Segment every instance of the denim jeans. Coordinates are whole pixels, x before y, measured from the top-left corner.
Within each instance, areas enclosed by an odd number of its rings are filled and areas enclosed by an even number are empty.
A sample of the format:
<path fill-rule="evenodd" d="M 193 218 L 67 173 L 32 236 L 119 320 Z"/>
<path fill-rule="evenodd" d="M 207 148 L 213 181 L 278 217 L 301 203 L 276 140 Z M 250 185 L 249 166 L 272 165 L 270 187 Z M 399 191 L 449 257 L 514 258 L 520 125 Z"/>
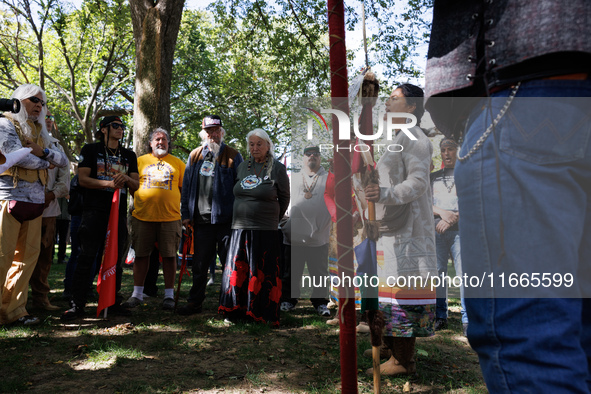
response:
<path fill-rule="evenodd" d="M 441 275 L 447 276 L 448 268 L 448 259 L 450 255 L 452 256 L 457 277 L 462 277 L 462 269 L 460 239 L 459 231 L 453 231 L 449 230 L 441 234 L 436 232 L 435 236 L 436 242 L 437 264 L 438 276 L 441 277 Z M 436 306 L 436 318 L 447 319 L 448 315 L 447 288 L 447 280 L 443 280 L 444 286 L 437 287 L 436 292 L 437 297 Z M 461 317 L 462 323 L 468 323 L 468 317 L 465 309 L 464 288 L 463 283 L 460 287 L 461 311 Z"/>
<path fill-rule="evenodd" d="M 468 276 L 495 277 L 494 287 L 465 287 L 466 309 L 470 320 L 468 336 L 471 345 L 477 352 L 489 392 L 589 393 L 591 386 L 591 315 L 590 311 L 591 225 L 591 99 L 582 99 L 583 104 L 558 97 L 591 97 L 591 81 L 541 80 L 523 83 L 508 111 L 481 147 L 467 160 L 456 164 L 455 175 L 462 225 L 460 229 L 464 273 Z M 489 107 L 485 98 L 472 112 L 463 144 L 458 156 L 465 156 L 495 118 L 510 91 L 495 93 L 500 99 L 493 98 Z M 573 286 L 529 287 L 527 282 L 513 289 L 507 280 L 509 274 L 532 274 L 546 272 L 574 275 Z M 528 102 L 523 102 L 520 97 L 536 97 Z M 505 274 L 504 284 L 499 278 Z"/>

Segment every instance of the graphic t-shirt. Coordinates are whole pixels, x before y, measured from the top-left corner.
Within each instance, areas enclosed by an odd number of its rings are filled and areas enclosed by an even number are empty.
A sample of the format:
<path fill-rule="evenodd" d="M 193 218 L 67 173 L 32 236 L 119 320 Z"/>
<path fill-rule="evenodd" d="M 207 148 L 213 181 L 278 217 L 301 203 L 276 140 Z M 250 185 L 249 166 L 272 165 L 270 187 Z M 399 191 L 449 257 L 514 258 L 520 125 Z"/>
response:
<path fill-rule="evenodd" d="M 277 230 L 280 219 L 285 212 L 289 204 L 290 192 L 289 179 L 284 165 L 275 159 L 270 176 L 266 175 L 263 163 L 257 163 L 253 161 L 251 169 L 248 168 L 249 161 L 242 162 L 237 169 L 238 180 L 233 189 L 235 198 L 234 203 L 232 229 L 261 230 Z"/>
<path fill-rule="evenodd" d="M 199 170 L 199 186 L 197 206 L 198 210 L 198 214 L 195 215 L 198 223 L 205 224 L 211 223 L 211 216 L 213 193 L 213 181 L 217 163 L 211 151 L 209 151 L 204 158 L 204 160 Z"/>
<path fill-rule="evenodd" d="M 181 220 L 180 207 L 181 195 L 179 186 L 182 185 L 185 168 L 185 164 L 178 158 L 169 154 L 159 159 L 150 153 L 139 157 L 138 162 L 140 184 L 138 189 L 134 194 L 134 210 L 132 215 L 139 220 L 153 222 L 166 222 Z"/>
<path fill-rule="evenodd" d="M 433 205 L 435 206 L 449 211 L 458 212 L 458 200 L 455 185 L 454 172 L 454 168 L 445 168 L 430 174 L 431 183 L 433 194 Z M 448 230 L 457 231 L 459 228 L 457 223 Z M 435 220 L 435 226 L 442 219 L 436 215 Z"/>
<path fill-rule="evenodd" d="M 116 174 L 121 173 L 128 175 L 132 173 L 138 173 L 137 162 L 137 158 L 134 152 L 124 148 L 120 147 L 117 155 L 112 155 L 108 154 L 104 144 L 100 143 L 88 144 L 83 147 L 80 154 L 81 160 L 78 167 L 86 167 L 91 169 L 90 177 L 101 180 L 112 180 Z M 105 189 L 85 189 L 84 200 L 84 211 L 93 211 L 109 212 L 114 191 L 112 188 Z M 127 188 L 122 188 L 120 196 L 120 212 L 126 213 L 127 208 Z M 126 217 L 125 213 L 119 217 Z"/>

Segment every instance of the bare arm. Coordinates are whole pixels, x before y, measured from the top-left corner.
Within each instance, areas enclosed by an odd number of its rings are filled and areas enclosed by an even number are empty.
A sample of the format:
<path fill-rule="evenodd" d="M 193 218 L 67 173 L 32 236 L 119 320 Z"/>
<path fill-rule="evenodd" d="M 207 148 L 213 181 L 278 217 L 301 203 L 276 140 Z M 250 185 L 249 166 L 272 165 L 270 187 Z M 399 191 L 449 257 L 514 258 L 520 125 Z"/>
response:
<path fill-rule="evenodd" d="M 448 223 L 450 226 L 455 224 L 458 222 L 459 218 L 459 214 L 456 212 L 450 211 L 440 208 L 436 206 L 433 206 L 433 213 L 438 216 L 444 221 Z"/>
<path fill-rule="evenodd" d="M 114 180 L 101 180 L 90 177 L 91 169 L 88 167 L 79 167 L 78 172 L 78 177 L 80 186 L 89 189 L 103 189 L 110 188 L 114 189 L 118 188 Z"/>

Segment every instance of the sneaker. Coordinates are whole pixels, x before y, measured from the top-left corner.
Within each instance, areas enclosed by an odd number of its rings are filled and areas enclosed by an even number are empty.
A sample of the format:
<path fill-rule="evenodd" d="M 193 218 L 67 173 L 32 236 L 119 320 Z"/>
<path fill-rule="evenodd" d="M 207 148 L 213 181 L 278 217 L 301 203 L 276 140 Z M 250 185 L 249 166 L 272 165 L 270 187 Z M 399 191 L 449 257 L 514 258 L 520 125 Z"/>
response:
<path fill-rule="evenodd" d="M 209 281 L 208 279 L 207 286 L 209 286 L 214 285 L 215 279 L 213 276 L 210 276 Z"/>
<path fill-rule="evenodd" d="M 131 296 L 127 301 L 120 305 L 123 307 L 126 308 L 134 308 L 142 304 L 143 301 L 135 297 Z"/>
<path fill-rule="evenodd" d="M 162 303 L 162 309 L 167 310 L 173 310 L 175 305 L 175 302 L 173 298 L 165 298 Z"/>
<path fill-rule="evenodd" d="M 331 315 L 329 310 L 326 305 L 322 304 L 316 308 L 316 309 L 319 315 L 323 317 L 330 317 Z"/>
<path fill-rule="evenodd" d="M 84 316 L 84 309 L 76 306 L 72 301 L 71 304 L 71 308 L 66 311 L 62 314 L 61 319 L 63 321 L 67 321 L 74 320 L 80 318 Z"/>
<path fill-rule="evenodd" d="M 31 315 L 28 315 L 21 317 L 12 323 L 18 325 L 28 326 L 35 325 L 39 324 L 41 322 L 39 318 Z"/>
<path fill-rule="evenodd" d="M 290 302 L 284 301 L 286 302 L 281 302 L 280 306 L 280 310 L 284 312 L 288 312 L 293 310 L 295 309 L 295 305 Z"/>
<path fill-rule="evenodd" d="M 438 331 L 443 330 L 448 328 L 447 319 L 440 318 L 436 318 L 434 322 L 433 327 L 434 331 Z"/>
<path fill-rule="evenodd" d="M 466 337 L 467 337 L 468 327 L 469 323 L 463 323 L 462 326 L 463 332 L 463 336 Z"/>
<path fill-rule="evenodd" d="M 326 323 L 327 325 L 338 326 L 340 323 L 338 313 L 335 317 L 335 318 L 327 320 Z"/>
<path fill-rule="evenodd" d="M 184 315 L 186 316 L 201 313 L 202 311 L 202 307 L 197 305 L 196 303 L 191 303 L 191 302 L 186 305 L 182 307 L 177 309 L 177 313 L 180 315 Z"/>

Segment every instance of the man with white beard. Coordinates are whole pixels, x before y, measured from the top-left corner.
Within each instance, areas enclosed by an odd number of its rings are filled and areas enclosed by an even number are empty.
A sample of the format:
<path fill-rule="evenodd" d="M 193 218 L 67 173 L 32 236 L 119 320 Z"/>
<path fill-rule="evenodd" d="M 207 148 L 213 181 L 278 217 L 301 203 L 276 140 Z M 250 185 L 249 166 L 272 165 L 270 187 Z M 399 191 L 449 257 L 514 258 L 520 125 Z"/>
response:
<path fill-rule="evenodd" d="M 188 304 L 177 310 L 180 315 L 191 315 L 201 312 L 208 278 L 207 272 L 210 262 L 215 258 L 216 250 L 223 268 L 226 259 L 227 247 L 230 238 L 234 199 L 233 188 L 237 176 L 236 169 L 243 159 L 238 151 L 226 145 L 223 141 L 225 134 L 220 116 L 215 115 L 208 115 L 203 120 L 200 135 L 203 141 L 202 145 L 191 152 L 186 168 L 183 182 L 181 202 L 181 212 L 183 226 L 192 225 L 194 230 L 193 283 L 188 299 Z"/>
<path fill-rule="evenodd" d="M 182 160 L 169 154 L 170 137 L 168 132 L 161 128 L 157 128 L 152 133 L 149 140 L 149 145 L 151 152 L 138 158 L 139 181 L 139 188 L 134 195 L 134 209 L 132 213 L 132 244 L 135 251 L 134 274 L 134 289 L 132 295 L 122 306 L 132 308 L 137 306 L 143 302 L 144 284 L 149 266 L 150 256 L 157 241 L 162 264 L 165 286 L 165 291 L 162 308 L 166 310 L 174 310 L 174 285 L 176 270 L 176 254 L 181 236 L 181 218 L 180 209 L 181 191 L 185 166 Z"/>

